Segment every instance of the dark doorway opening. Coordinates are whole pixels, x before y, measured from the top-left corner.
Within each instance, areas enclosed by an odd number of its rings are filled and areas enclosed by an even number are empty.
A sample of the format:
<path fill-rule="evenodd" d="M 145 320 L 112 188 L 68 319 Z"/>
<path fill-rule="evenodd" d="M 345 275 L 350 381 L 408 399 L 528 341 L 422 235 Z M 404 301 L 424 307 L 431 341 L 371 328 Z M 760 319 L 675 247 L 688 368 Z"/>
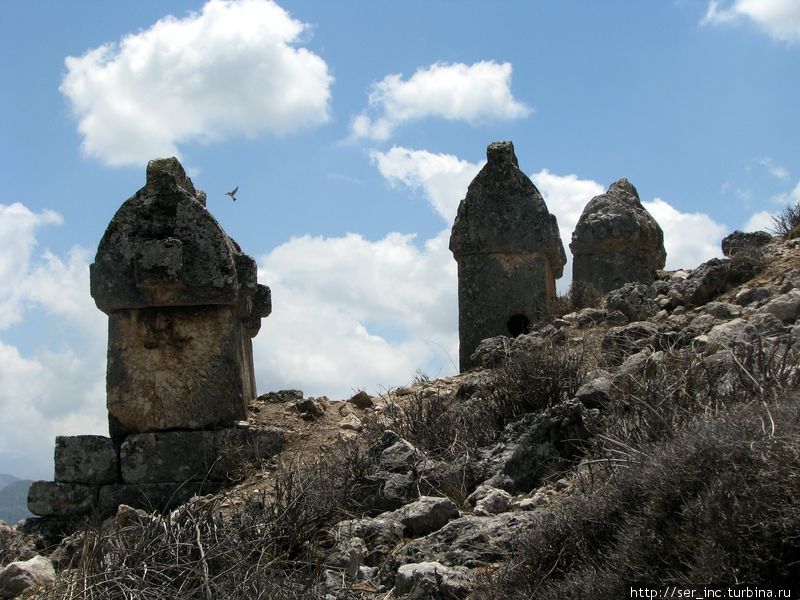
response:
<path fill-rule="evenodd" d="M 511 316 L 507 322 L 507 330 L 512 337 L 518 337 L 518 336 L 529 332 L 531 324 L 530 319 L 524 314 L 519 313 Z"/>

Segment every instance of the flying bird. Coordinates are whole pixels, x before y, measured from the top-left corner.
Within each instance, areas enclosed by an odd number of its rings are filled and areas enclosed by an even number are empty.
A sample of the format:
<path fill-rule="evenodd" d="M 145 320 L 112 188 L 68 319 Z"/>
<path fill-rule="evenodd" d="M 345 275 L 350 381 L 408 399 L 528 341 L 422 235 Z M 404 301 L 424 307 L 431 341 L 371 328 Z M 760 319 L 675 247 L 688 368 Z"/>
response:
<path fill-rule="evenodd" d="M 229 192 L 226 192 L 226 195 L 230 196 L 233 201 L 237 201 L 236 200 L 235 196 L 238 191 L 239 187 L 238 186 Z"/>

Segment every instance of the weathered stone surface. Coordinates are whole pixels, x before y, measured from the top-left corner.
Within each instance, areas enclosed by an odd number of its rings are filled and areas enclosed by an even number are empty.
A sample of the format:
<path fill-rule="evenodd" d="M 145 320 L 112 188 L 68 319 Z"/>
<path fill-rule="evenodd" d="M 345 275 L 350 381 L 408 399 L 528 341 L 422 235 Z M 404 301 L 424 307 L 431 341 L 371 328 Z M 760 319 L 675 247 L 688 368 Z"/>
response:
<path fill-rule="evenodd" d="M 0 571 L 0 598 L 14 598 L 31 588 L 35 586 L 43 586 L 53 582 L 55 578 L 55 570 L 50 560 L 38 555 L 26 561 L 11 562 Z"/>
<path fill-rule="evenodd" d="M 767 244 L 774 239 L 772 235 L 764 231 L 750 232 L 744 232 L 737 230 L 722 239 L 721 244 L 721 248 L 725 257 L 732 257 L 738 253 L 756 250 Z"/>
<path fill-rule="evenodd" d="M 98 486 L 73 483 L 59 483 L 47 481 L 33 481 L 29 489 L 28 498 L 28 508 L 33 514 L 41 516 L 69 515 L 86 514 L 95 506 L 98 494 Z"/>
<path fill-rule="evenodd" d="M 284 434 L 277 428 L 259 429 L 247 429 L 229 428 L 215 431 L 183 431 L 136 434 L 129 436 L 122 445 L 120 451 L 120 468 L 123 482 L 130 484 L 201 480 L 223 480 L 243 461 L 250 461 L 267 458 L 279 452 L 283 448 Z"/>
<path fill-rule="evenodd" d="M 212 480 L 236 480 L 240 478 L 242 465 L 258 463 L 280 453 L 285 445 L 285 433 L 281 428 L 269 427 L 267 428 L 227 428 L 213 432 L 214 436 L 215 460 L 209 475 Z"/>
<path fill-rule="evenodd" d="M 742 306 L 746 306 L 755 303 L 759 303 L 768 300 L 772 295 L 770 289 L 763 287 L 756 287 L 754 288 L 743 288 L 737 293 L 735 299 L 736 303 Z"/>
<path fill-rule="evenodd" d="M 485 493 L 474 504 L 474 514 L 480 516 L 489 516 L 502 513 L 510 510 L 512 502 L 512 496 L 506 491 L 488 486 L 484 486 Z"/>
<path fill-rule="evenodd" d="M 362 390 L 353 395 L 348 401 L 356 407 L 362 409 L 366 409 L 371 408 L 375 405 L 372 399 L 366 392 Z"/>
<path fill-rule="evenodd" d="M 705 304 L 732 287 L 745 282 L 763 269 L 763 265 L 751 257 L 740 255 L 732 259 L 712 259 L 700 265 L 681 284 L 683 296 L 688 304 L 697 306 Z"/>
<path fill-rule="evenodd" d="M 659 331 L 656 326 L 647 321 L 638 321 L 622 326 L 609 328 L 602 341 L 601 345 L 603 349 L 609 352 L 617 353 L 621 356 L 625 356 L 633 354 L 644 348 L 653 342 Z"/>
<path fill-rule="evenodd" d="M 516 335 L 525 333 L 530 324 L 550 314 L 552 303 L 555 297 L 555 279 L 561 277 L 566 260 L 555 216 L 549 213 L 542 196 L 527 176 L 519 169 L 512 142 L 494 142 L 487 149 L 487 163 L 471 183 L 465 197 L 460 203 L 450 238 L 450 248 L 458 264 L 459 304 L 460 370 L 465 371 L 474 365 L 471 356 L 482 340 L 499 335 Z"/>
<path fill-rule="evenodd" d="M 398 565 L 429 561 L 435 561 L 447 566 L 484 567 L 504 560 L 513 555 L 520 537 L 508 533 L 527 531 L 539 518 L 536 512 L 507 512 L 492 517 L 466 516 L 452 520 L 440 529 L 426 536 L 413 540 L 395 553 L 391 560 Z"/>
<path fill-rule="evenodd" d="M 492 452 L 487 470 L 496 473 L 484 483 L 499 488 L 513 494 L 527 492 L 541 485 L 545 478 L 562 472 L 572 464 L 582 453 L 582 442 L 590 436 L 584 422 L 585 409 L 581 403 L 573 399 L 549 408 L 543 412 L 526 415 L 503 433 L 503 440 Z"/>
<path fill-rule="evenodd" d="M 281 391 L 268 392 L 258 397 L 258 400 L 262 402 L 273 403 L 287 403 L 303 399 L 304 393 L 299 390 L 279 390 Z"/>
<path fill-rule="evenodd" d="M 437 562 L 422 562 L 402 565 L 397 571 L 393 596 L 407 598 L 411 600 L 425 600 L 431 598 L 442 598 L 455 599 L 467 598 L 472 588 L 472 573 L 466 567 L 448 567 Z"/>
<path fill-rule="evenodd" d="M 119 506 L 123 504 L 135 508 L 161 512 L 183 504 L 195 495 L 203 495 L 216 492 L 220 487 L 219 482 L 205 481 L 191 481 L 187 482 L 142 483 L 134 484 L 117 484 L 107 485 L 100 488 L 97 500 L 97 510 L 101 515 L 108 516 L 116 514 Z"/>
<path fill-rule="evenodd" d="M 496 368 L 501 366 L 505 363 L 509 356 L 511 351 L 511 338 L 503 335 L 482 339 L 470 357 L 471 364 L 485 368 Z"/>
<path fill-rule="evenodd" d="M 325 413 L 325 407 L 320 401 L 314 398 L 299 399 L 293 403 L 293 408 L 305 418 L 310 420 L 314 420 L 322 417 Z"/>
<path fill-rule="evenodd" d="M 399 521 L 405 528 L 405 533 L 410 537 L 418 537 L 435 531 L 443 526 L 450 520 L 459 516 L 458 508 L 449 498 L 443 497 L 422 496 L 417 500 L 383 516 L 387 518 Z"/>
<path fill-rule="evenodd" d="M 707 314 L 709 314 L 718 319 L 732 319 L 740 317 L 742 313 L 741 307 L 725 302 L 710 302 L 704 306 L 703 311 Z"/>
<path fill-rule="evenodd" d="M 127 437 L 120 450 L 120 464 L 122 480 L 128 484 L 199 480 L 205 479 L 210 473 L 216 458 L 214 433 L 201 431 L 176 431 L 166 432 L 135 434 Z"/>
<path fill-rule="evenodd" d="M 368 548 L 362 539 L 356 536 L 348 538 L 344 538 L 338 541 L 334 547 L 328 553 L 325 559 L 326 566 L 343 570 L 348 579 L 353 579 L 357 576 L 359 568 L 364 562 L 369 552 Z"/>
<path fill-rule="evenodd" d="M 593 379 L 582 385 L 577 391 L 575 397 L 580 402 L 587 408 L 602 408 L 606 406 L 611 399 L 612 395 L 613 385 L 612 381 L 609 377 L 601 376 Z"/>
<path fill-rule="evenodd" d="M 257 284 L 255 260 L 245 254 L 226 234 L 204 206 L 201 197 L 175 158 L 154 160 L 148 164 L 146 185 L 120 207 L 103 235 L 91 271 L 91 293 L 98 307 L 109 315 L 109 340 L 107 386 L 111 436 L 119 441 L 128 433 L 184 428 L 193 429 L 227 424 L 245 418 L 247 404 L 255 395 L 251 339 L 258 331 L 260 320 L 271 312 L 270 289 Z"/>
<path fill-rule="evenodd" d="M 760 309 L 759 312 L 766 312 L 772 314 L 782 322 L 792 324 L 800 317 L 800 290 L 791 290 L 791 291 L 776 297 L 771 300 Z"/>
<path fill-rule="evenodd" d="M 659 225 L 641 203 L 636 188 L 623 178 L 612 184 L 607 192 L 592 199 L 585 208 L 572 235 L 571 250 L 574 256 L 573 267 L 573 281 L 589 285 L 604 294 L 629 282 L 653 282 L 657 270 L 664 268 L 666 256 L 663 241 L 663 233 Z"/>
<path fill-rule="evenodd" d="M 119 463 L 117 451 L 110 438 L 96 435 L 81 435 L 79 436 L 57 436 L 54 455 L 55 463 L 55 481 L 67 483 L 102 484 L 113 483 L 119 481 Z"/>
<path fill-rule="evenodd" d="M 654 291 L 650 286 L 635 282 L 629 282 L 620 287 L 609 292 L 606 297 L 606 307 L 609 313 L 618 311 L 624 314 L 628 321 L 639 321 L 654 315 L 658 309 L 655 299 Z"/>
<path fill-rule="evenodd" d="M 394 520 L 379 517 L 355 519 L 342 521 L 332 527 L 332 537 L 338 543 L 355 537 L 361 539 L 367 547 L 368 553 L 363 563 L 370 566 L 377 566 L 390 554 L 397 545 L 403 541 L 403 525 Z"/>

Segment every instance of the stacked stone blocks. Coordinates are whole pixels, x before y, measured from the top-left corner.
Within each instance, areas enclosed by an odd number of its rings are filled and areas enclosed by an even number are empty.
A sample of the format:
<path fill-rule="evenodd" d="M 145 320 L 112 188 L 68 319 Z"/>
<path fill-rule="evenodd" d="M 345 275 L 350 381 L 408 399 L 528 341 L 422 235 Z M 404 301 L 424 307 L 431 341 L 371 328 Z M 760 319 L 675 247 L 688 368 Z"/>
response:
<path fill-rule="evenodd" d="M 214 492 L 227 481 L 236 478 L 243 462 L 262 460 L 281 451 L 285 439 L 281 429 L 257 429 L 246 427 L 247 403 L 256 396 L 251 339 L 258 333 L 261 319 L 271 312 L 270 289 L 257 283 L 255 262 L 227 235 L 205 207 L 205 194 L 195 188 L 176 158 L 155 160 L 148 163 L 146 185 L 120 207 L 106 230 L 91 268 L 91 293 L 97 305 L 109 318 L 107 397 L 110 437 L 91 435 L 57 437 L 54 481 L 34 481 L 29 493 L 30 512 L 46 516 L 114 512 L 119 504 L 166 510 L 196 494 Z"/>

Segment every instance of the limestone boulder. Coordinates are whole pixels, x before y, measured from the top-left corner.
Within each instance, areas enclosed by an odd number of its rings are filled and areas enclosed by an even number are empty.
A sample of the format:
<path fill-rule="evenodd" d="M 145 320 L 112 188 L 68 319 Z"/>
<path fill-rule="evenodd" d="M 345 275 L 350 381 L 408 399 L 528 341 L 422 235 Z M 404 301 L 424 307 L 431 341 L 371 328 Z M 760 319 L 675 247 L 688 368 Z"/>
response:
<path fill-rule="evenodd" d="M 458 599 L 467 598 L 474 585 L 474 575 L 466 567 L 448 567 L 437 562 L 421 562 L 402 565 L 397 571 L 393 593 L 394 597 L 402 597 L 411 600 L 425 600 L 431 598 L 439 598 Z"/>
<path fill-rule="evenodd" d="M 759 249 L 773 240 L 773 236 L 766 231 L 746 232 L 737 230 L 722 239 L 721 244 L 721 248 L 724 256 L 731 257 L 742 252 L 752 252 Z"/>
<path fill-rule="evenodd" d="M 604 294 L 629 282 L 653 282 L 657 270 L 663 269 L 666 258 L 662 229 L 641 203 L 637 190 L 628 180 L 623 178 L 612 184 L 607 192 L 593 198 L 586 206 L 573 233 L 570 248 L 574 256 L 573 267 L 573 281 L 589 285 Z"/>
<path fill-rule="evenodd" d="M 13 562 L 4 567 L 0 572 L 0 599 L 14 598 L 33 587 L 46 585 L 55 581 L 55 570 L 50 560 L 38 555 L 28 560 Z"/>

